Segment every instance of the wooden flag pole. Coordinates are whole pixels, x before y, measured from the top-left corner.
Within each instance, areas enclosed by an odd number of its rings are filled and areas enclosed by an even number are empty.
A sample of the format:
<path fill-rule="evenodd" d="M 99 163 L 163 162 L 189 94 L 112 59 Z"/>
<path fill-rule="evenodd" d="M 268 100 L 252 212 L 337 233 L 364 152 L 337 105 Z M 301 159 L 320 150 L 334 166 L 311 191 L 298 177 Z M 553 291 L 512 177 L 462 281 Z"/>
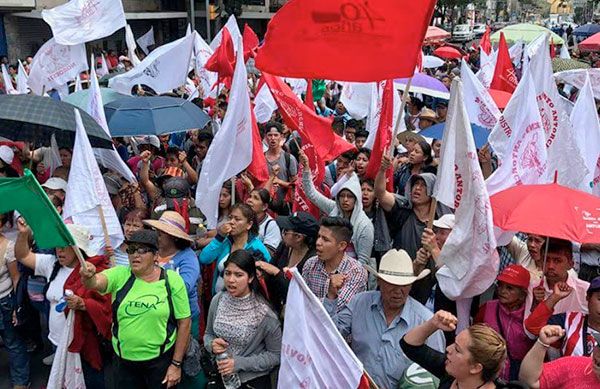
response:
<path fill-rule="evenodd" d="M 84 260 L 83 255 L 79 247 L 75 245 L 74 245 L 72 246 L 71 246 L 75 253 L 80 263 L 80 266 L 85 269 L 86 267 L 85 262 L 85 258 Z"/>
<path fill-rule="evenodd" d="M 110 238 L 107 226 L 103 209 L 101 205 L 97 205 L 98 214 L 99 214 L 103 231 L 104 239 L 106 247 L 107 246 L 111 246 Z M 113 267 L 115 266 L 115 259 L 114 254 L 110 256 L 110 260 Z"/>
<path fill-rule="evenodd" d="M 433 226 L 433 222 L 435 218 L 437 207 L 437 199 L 433 197 L 431 197 L 431 202 L 430 206 L 429 215 L 427 223 L 427 228 L 431 230 Z"/>
<path fill-rule="evenodd" d="M 369 385 L 370 389 L 379 389 L 379 388 L 372 378 L 365 369 L 363 372 L 369 383 Z"/>
<path fill-rule="evenodd" d="M 393 145 L 398 134 L 398 131 L 400 127 L 401 120 L 403 120 L 404 112 L 407 103 L 409 99 L 409 93 L 412 83 L 412 77 L 410 77 L 407 83 L 402 97 L 401 104 L 397 117 L 396 124 L 394 129 L 390 147 L 390 157 L 393 157 L 393 153 L 394 147 Z"/>

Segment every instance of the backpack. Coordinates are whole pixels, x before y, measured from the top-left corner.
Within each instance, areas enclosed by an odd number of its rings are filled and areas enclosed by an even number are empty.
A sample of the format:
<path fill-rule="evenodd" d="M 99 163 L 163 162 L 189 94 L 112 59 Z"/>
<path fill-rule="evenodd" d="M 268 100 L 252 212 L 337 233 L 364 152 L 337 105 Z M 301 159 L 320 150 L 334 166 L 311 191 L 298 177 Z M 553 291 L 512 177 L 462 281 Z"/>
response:
<path fill-rule="evenodd" d="M 117 315 L 119 307 L 133 286 L 136 278 L 132 271 L 130 276 L 126 282 L 120 290 L 116 292 L 114 300 L 112 304 L 112 319 L 113 323 L 112 330 L 112 334 L 117 341 L 118 357 L 122 357 L 120 342 L 118 335 L 119 328 L 118 315 Z M 161 267 L 161 272 L 159 280 L 164 279 L 165 281 L 165 286 L 167 294 L 167 299 L 169 310 L 169 317 L 167 322 L 166 335 L 165 341 L 163 343 L 160 348 L 160 356 L 164 353 L 165 349 L 169 342 L 172 335 L 177 327 L 177 322 L 175 318 L 170 285 L 168 279 L 167 271 Z"/>
<path fill-rule="evenodd" d="M 47 282 L 44 286 L 43 291 L 43 295 L 45 299 L 45 297 L 48 290 L 51 282 L 54 281 L 57 276 L 57 275 L 60 270 L 61 266 L 59 261 L 57 260 L 58 261 L 54 262 L 53 268 L 50 276 L 47 281 Z"/>

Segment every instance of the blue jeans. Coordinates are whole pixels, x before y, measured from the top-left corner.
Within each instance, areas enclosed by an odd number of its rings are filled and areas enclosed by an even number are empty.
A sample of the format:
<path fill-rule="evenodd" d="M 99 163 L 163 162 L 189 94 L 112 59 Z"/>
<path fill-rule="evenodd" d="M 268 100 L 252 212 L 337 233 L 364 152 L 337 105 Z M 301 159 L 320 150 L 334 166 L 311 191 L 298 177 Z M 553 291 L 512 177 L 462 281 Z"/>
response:
<path fill-rule="evenodd" d="M 12 315 L 14 308 L 14 303 L 12 294 L 0 299 L 0 334 L 9 353 L 9 363 L 12 386 L 28 386 L 30 377 L 29 356 L 27 352 L 26 345 L 12 323 Z"/>

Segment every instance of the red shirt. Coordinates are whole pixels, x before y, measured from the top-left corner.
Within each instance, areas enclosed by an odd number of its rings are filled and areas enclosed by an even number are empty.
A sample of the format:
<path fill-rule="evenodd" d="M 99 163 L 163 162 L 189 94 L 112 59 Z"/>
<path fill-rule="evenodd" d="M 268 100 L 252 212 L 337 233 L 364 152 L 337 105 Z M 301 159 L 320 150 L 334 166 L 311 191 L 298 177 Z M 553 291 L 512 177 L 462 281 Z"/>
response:
<path fill-rule="evenodd" d="M 591 357 L 573 356 L 575 357 L 564 357 L 548 363 L 544 363 L 542 373 L 540 377 L 540 389 L 552 389 L 556 388 L 567 389 L 595 389 L 600 388 L 600 381 L 593 372 L 592 367 L 593 362 Z"/>

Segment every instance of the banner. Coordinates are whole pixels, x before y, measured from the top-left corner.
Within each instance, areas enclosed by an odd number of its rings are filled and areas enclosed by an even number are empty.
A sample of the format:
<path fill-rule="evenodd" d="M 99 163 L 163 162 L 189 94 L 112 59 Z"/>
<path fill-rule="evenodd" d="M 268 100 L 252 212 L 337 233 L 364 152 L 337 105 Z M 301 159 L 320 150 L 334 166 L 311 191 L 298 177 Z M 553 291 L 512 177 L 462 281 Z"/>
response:
<path fill-rule="evenodd" d="M 137 46 L 135 40 L 134 35 L 128 23 L 125 27 L 125 36 L 128 53 L 129 58 L 134 67 L 138 66 L 141 62 L 137 56 L 135 50 Z"/>
<path fill-rule="evenodd" d="M 343 86 L 340 97 L 340 100 L 344 105 L 349 114 L 355 119 L 359 120 L 367 117 L 369 110 L 369 106 L 371 98 L 371 93 L 374 83 L 361 83 L 345 82 Z"/>
<path fill-rule="evenodd" d="M 149 31 L 145 34 L 138 38 L 136 42 L 145 54 L 148 55 L 149 53 L 149 46 L 155 45 L 153 26 L 151 26 Z"/>
<path fill-rule="evenodd" d="M 86 55 L 85 45 L 81 44 L 70 46 L 64 45 L 57 43 L 53 37 L 43 45 L 38 51 L 33 59 L 30 69 L 28 84 L 33 93 L 37 95 L 41 95 L 51 89 L 57 89 L 62 88 L 71 80 L 75 79 L 82 72 L 88 69 L 88 65 Z"/>
<path fill-rule="evenodd" d="M 218 78 L 218 74 L 207 70 L 205 66 L 209 58 L 213 55 L 213 51 L 196 30 L 193 32 L 194 38 L 194 68 L 196 76 L 198 77 L 202 88 L 200 95 L 200 97 L 204 99 L 210 96 L 212 88 L 217 82 Z"/>
<path fill-rule="evenodd" d="M 178 88 L 186 83 L 188 71 L 194 40 L 194 36 L 190 35 L 159 47 L 152 51 L 139 65 L 127 72 L 114 77 L 109 80 L 109 87 L 124 95 L 130 95 L 133 87 L 137 85 L 145 85 L 151 88 L 158 94 L 169 92 L 173 89 Z"/>
<path fill-rule="evenodd" d="M 488 91 L 481 83 L 473 73 L 469 66 L 463 58 L 461 68 L 461 75 L 463 90 L 464 102 L 469 118 L 470 122 L 489 129 L 493 128 L 501 115 L 501 113 Z"/>
<path fill-rule="evenodd" d="M 107 37 L 126 25 L 125 15 L 121 0 L 72 0 L 64 4 L 41 12 L 43 20 L 49 24 L 52 30 L 53 36 L 57 43 L 64 45 L 75 45 Z"/>

